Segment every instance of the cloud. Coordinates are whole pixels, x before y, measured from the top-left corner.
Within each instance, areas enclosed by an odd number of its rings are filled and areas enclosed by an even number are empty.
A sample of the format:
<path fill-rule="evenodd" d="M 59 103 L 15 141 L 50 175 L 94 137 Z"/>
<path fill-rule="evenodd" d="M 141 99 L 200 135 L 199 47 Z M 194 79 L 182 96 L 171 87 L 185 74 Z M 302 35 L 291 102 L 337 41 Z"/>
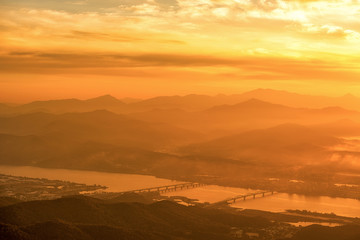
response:
<path fill-rule="evenodd" d="M 257 79 L 292 79 L 301 76 L 307 79 L 346 78 L 352 81 L 359 72 L 352 65 L 353 56 L 360 53 L 355 46 L 360 39 L 359 32 L 360 21 L 358 15 L 360 7 L 357 1 L 339 1 L 237 0 L 128 0 L 46 1 L 5 0 L 0 3 L 0 7 L 1 52 L 12 52 L 1 57 L 1 71 L 6 72 L 29 71 L 38 73 L 56 71 L 85 68 L 109 69 L 158 67 L 191 69 L 195 71 L 206 71 Z M 326 62 L 308 62 L 308 59 L 322 59 L 331 56 Z M 227 73 L 223 68 L 230 69 Z"/>
<path fill-rule="evenodd" d="M 308 24 L 302 24 L 297 26 L 298 30 L 301 32 L 312 35 L 325 38 L 329 38 L 342 39 L 352 41 L 360 41 L 360 33 L 356 31 L 349 29 L 344 29 L 343 27 L 332 25 L 318 25 L 310 23 L 306 23 Z"/>
<path fill-rule="evenodd" d="M 123 69 L 133 69 L 133 71 L 138 71 L 142 69 L 152 68 L 185 69 L 206 72 L 210 74 L 224 74 L 236 76 L 240 79 L 255 80 L 298 80 L 307 81 L 320 80 L 331 81 L 342 79 L 343 81 L 354 82 L 358 81 L 359 74 L 356 65 L 339 65 L 330 61 L 304 60 L 293 58 L 244 56 L 233 58 L 224 58 L 206 55 L 186 55 L 164 54 L 143 54 L 139 55 L 117 54 L 106 53 L 102 54 L 90 54 L 43 52 L 12 52 L 0 58 L 0 69 L 4 72 L 17 72 L 42 74 L 57 73 L 62 73 L 83 74 L 86 68 L 89 72 L 96 71 L 98 75 L 102 73 L 105 75 L 109 74 L 108 70 L 118 74 Z"/>
<path fill-rule="evenodd" d="M 98 39 L 100 40 L 104 40 L 120 42 L 134 42 L 145 41 L 148 39 L 138 37 L 130 36 L 132 35 L 118 34 L 112 34 L 99 32 L 95 32 L 81 31 L 75 30 L 62 36 L 72 39 L 77 39 L 94 40 Z"/>

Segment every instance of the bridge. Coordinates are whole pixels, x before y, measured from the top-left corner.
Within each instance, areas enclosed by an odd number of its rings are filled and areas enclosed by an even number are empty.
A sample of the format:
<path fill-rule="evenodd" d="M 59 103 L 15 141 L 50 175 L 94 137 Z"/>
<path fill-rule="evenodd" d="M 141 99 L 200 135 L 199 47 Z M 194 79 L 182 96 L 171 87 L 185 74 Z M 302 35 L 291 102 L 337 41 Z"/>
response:
<path fill-rule="evenodd" d="M 182 184 L 178 184 L 163 186 L 147 188 L 140 189 L 122 192 L 120 193 L 135 193 L 154 192 L 163 193 L 170 192 L 187 189 L 191 189 L 204 186 L 207 184 L 197 183 L 184 183 Z"/>
<path fill-rule="evenodd" d="M 142 193 L 157 192 L 159 193 L 174 192 L 174 191 L 190 189 L 206 186 L 206 184 L 198 183 L 193 183 L 188 183 L 176 184 L 172 185 L 162 186 L 146 188 L 133 190 L 121 192 L 121 194 L 128 193 Z M 235 203 L 238 200 L 242 200 L 244 201 L 248 199 L 254 199 L 258 197 L 264 197 L 275 194 L 275 192 L 273 191 L 258 191 L 256 192 L 248 193 L 229 198 L 221 201 L 210 204 L 209 206 L 227 205 Z"/>
<path fill-rule="evenodd" d="M 212 206 L 217 205 L 226 205 L 235 203 L 238 200 L 242 200 L 244 201 L 248 199 L 254 199 L 258 196 L 263 197 L 267 196 L 272 195 L 276 192 L 272 191 L 257 191 L 259 192 L 248 193 L 240 195 L 233 197 L 217 202 L 211 204 Z"/>

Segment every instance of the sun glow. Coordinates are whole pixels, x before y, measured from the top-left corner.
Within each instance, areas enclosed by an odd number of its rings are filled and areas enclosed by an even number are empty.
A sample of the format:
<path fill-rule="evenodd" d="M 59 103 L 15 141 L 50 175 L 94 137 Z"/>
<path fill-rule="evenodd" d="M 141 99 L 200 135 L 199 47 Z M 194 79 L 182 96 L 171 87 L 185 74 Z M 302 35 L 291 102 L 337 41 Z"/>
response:
<path fill-rule="evenodd" d="M 3 100 L 12 99 L 6 88 L 22 84 L 30 86 L 25 90 L 17 91 L 16 95 L 22 94 L 25 99 L 31 99 L 35 92 L 42 94 L 36 85 L 26 83 L 35 79 L 41 80 L 54 91 L 49 91 L 50 95 L 59 95 L 58 88 L 68 88 L 73 82 L 84 83 L 89 79 L 87 73 L 95 74 L 99 82 L 107 82 L 115 95 L 130 92 L 142 95 L 138 82 L 145 84 L 149 81 L 162 89 L 152 89 L 154 95 L 166 93 L 171 94 L 189 93 L 198 90 L 213 94 L 219 93 L 220 89 L 226 93 L 266 86 L 289 90 L 299 90 L 305 93 L 342 94 L 348 92 L 357 93 L 359 72 L 358 68 L 359 62 L 360 25 L 357 15 L 360 10 L 359 1 L 292 1 L 282 0 L 254 1 L 206 0 L 200 1 L 178 0 L 162 0 L 114 1 L 71 1 L 60 4 L 56 1 L 47 2 L 15 0 L 17 1 L 2 1 L 0 10 L 1 14 L 1 74 L 0 89 Z M 98 91 L 95 86 L 93 95 Z M 190 79 L 193 83 L 187 84 Z"/>

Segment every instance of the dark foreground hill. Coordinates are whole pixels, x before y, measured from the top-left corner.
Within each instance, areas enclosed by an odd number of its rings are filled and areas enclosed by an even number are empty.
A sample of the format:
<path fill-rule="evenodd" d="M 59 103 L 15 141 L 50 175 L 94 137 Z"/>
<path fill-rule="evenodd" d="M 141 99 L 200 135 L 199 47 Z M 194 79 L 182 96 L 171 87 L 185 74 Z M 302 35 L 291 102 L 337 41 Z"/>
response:
<path fill-rule="evenodd" d="M 2 207 L 10 205 L 21 202 L 22 201 L 15 198 L 3 196 L 1 196 L 0 199 L 0 207 Z"/>
<path fill-rule="evenodd" d="M 241 215 L 224 210 L 196 207 L 188 207 L 172 202 L 164 201 L 147 204 L 132 202 L 114 202 L 81 196 L 72 196 L 59 199 L 27 202 L 23 202 L 0 208 L 0 240 L 43 240 L 56 239 L 79 240 L 110 240 L 114 239 L 131 240 L 160 240 L 203 239 L 217 240 L 238 239 L 232 234 L 235 229 L 247 232 L 260 232 L 260 239 L 268 239 L 268 235 L 262 235 L 272 228 L 271 232 L 284 230 L 279 224 L 260 217 L 252 217 Z M 354 240 L 360 238 L 360 227 L 355 225 L 342 226 L 333 228 L 315 225 L 295 230 L 295 236 L 286 240 Z M 271 235 L 273 240 L 279 239 Z"/>
<path fill-rule="evenodd" d="M 272 225 L 270 221 L 260 218 L 240 216 L 213 209 L 206 209 L 198 207 L 186 207 L 173 202 L 163 201 L 150 204 L 134 203 L 108 203 L 102 200 L 86 197 L 75 196 L 55 200 L 26 202 L 0 208 L 0 239 L 76 239 L 80 240 L 91 239 L 150 239 L 232 239 L 230 233 L 232 227 L 251 227 L 262 228 Z"/>
<path fill-rule="evenodd" d="M 311 225 L 299 231 L 292 239 L 295 240 L 342 240 L 340 239 L 349 240 L 356 240 L 360 239 L 360 226 L 352 225 L 341 226 L 335 227 L 329 227 L 318 225 Z"/>

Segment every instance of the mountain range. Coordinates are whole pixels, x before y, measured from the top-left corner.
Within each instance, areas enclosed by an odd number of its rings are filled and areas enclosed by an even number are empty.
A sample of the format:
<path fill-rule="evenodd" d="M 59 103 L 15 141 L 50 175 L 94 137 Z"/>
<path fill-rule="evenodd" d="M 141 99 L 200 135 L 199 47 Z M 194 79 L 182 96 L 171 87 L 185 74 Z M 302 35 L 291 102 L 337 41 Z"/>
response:
<path fill-rule="evenodd" d="M 327 135 L 322 132 L 306 127 L 300 125 L 290 124 L 285 124 L 268 129 L 254 130 L 221 138 L 205 142 L 193 144 L 181 148 L 181 153 L 184 154 L 200 156 L 209 156 L 233 159 L 242 161 L 246 159 L 251 162 L 254 162 L 258 164 L 275 166 L 281 164 L 282 166 L 289 165 L 320 163 L 319 159 L 324 159 L 329 154 L 327 147 L 342 143 L 341 140 L 333 136 Z"/>
<path fill-rule="evenodd" d="M 193 177 L 199 175 L 228 176 L 230 172 L 233 176 L 240 172 L 247 173 L 265 166 L 269 169 L 267 174 L 272 174 L 274 170 L 281 169 L 285 175 L 291 174 L 290 169 L 300 169 L 309 166 L 326 166 L 330 169 L 360 171 L 360 165 L 356 159 L 360 155 L 356 140 L 349 139 L 360 135 L 360 112 L 345 109 L 337 106 L 322 108 L 296 107 L 252 98 L 239 102 L 239 98 L 221 95 L 214 97 L 195 95 L 180 97 L 161 97 L 145 100 L 130 100 L 126 103 L 107 95 L 97 98 L 83 101 L 74 99 L 37 102 L 16 106 L 4 106 L 16 112 L 0 115 L 0 164 L 80 169 L 148 174 L 166 177 Z M 241 95 L 249 97 L 262 93 L 262 99 L 278 92 L 271 90 L 258 90 Z M 281 96 L 291 94 L 280 92 Z"/>
<path fill-rule="evenodd" d="M 43 101 L 37 101 L 20 105 L 0 104 L 0 114 L 21 114 L 40 111 L 54 113 L 77 112 L 83 112 L 92 111 L 100 109 L 104 109 L 118 113 L 130 113 L 154 110 L 157 109 L 179 109 L 187 111 L 201 111 L 219 105 L 232 105 L 252 99 L 258 99 L 266 102 L 270 102 L 276 104 L 283 104 L 287 106 L 299 108 L 324 108 L 332 106 L 336 106 L 347 109 L 356 110 L 360 109 L 360 98 L 354 96 L 349 94 L 339 97 L 332 97 L 305 95 L 283 91 L 268 89 L 256 89 L 256 90 L 234 95 L 221 95 L 211 96 L 194 94 L 182 96 L 161 96 L 143 100 L 139 99 L 125 98 L 120 100 L 110 95 L 106 95 L 86 100 L 72 99 L 66 99 Z"/>
<path fill-rule="evenodd" d="M 250 99 L 250 100 L 232 105 L 221 105 L 212 107 L 203 111 L 191 112 L 178 109 L 158 109 L 145 112 L 140 112 L 129 114 L 131 118 L 150 122 L 165 123 L 177 126 L 182 128 L 196 130 L 205 133 L 210 133 L 215 131 L 219 132 L 223 131 L 224 135 L 242 131 L 271 127 L 285 123 L 294 123 L 306 125 L 327 123 L 337 121 L 346 118 L 355 121 L 360 121 L 360 112 L 345 109 L 338 107 L 331 107 L 319 109 L 301 108 L 288 107 L 284 105 L 271 103 L 256 99 Z"/>

